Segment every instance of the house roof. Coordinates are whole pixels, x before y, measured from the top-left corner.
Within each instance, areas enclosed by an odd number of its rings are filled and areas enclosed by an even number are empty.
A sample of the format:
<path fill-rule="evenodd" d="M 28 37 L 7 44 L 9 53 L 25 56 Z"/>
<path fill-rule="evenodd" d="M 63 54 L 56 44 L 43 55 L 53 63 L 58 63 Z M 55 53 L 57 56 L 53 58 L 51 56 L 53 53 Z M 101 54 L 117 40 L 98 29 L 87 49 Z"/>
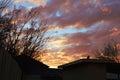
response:
<path fill-rule="evenodd" d="M 112 73 L 116 73 L 120 74 L 120 63 L 117 63 L 113 61 L 108 60 L 96 59 L 81 59 L 76 61 L 75 61 L 62 65 L 58 66 L 58 68 L 62 69 L 66 68 L 71 67 L 75 68 L 76 65 L 90 64 L 105 64 L 107 72 Z M 85 66 L 86 66 L 87 65 L 85 65 Z"/>
<path fill-rule="evenodd" d="M 30 57 L 25 55 L 21 55 L 16 57 L 15 58 L 15 59 L 19 65 L 23 72 L 23 73 L 30 74 L 42 74 L 40 73 L 45 74 L 46 70 L 47 70 L 48 66 L 44 64 L 43 63 L 33 59 Z"/>
<path fill-rule="evenodd" d="M 103 63 L 101 64 L 110 63 L 116 63 L 113 61 L 108 60 L 96 59 L 82 59 L 75 61 L 65 64 L 58 66 L 58 68 L 64 68 L 75 65 L 79 64 L 90 63 Z"/>
<path fill-rule="evenodd" d="M 28 56 L 24 55 L 19 55 L 21 56 L 14 57 L 17 62 L 22 70 L 23 73 L 27 74 L 31 74 L 36 75 L 34 74 L 40 75 L 43 79 L 48 80 L 61 80 L 60 71 L 60 69 L 52 69 L 50 68 L 46 65 L 41 62 L 35 60 Z"/>

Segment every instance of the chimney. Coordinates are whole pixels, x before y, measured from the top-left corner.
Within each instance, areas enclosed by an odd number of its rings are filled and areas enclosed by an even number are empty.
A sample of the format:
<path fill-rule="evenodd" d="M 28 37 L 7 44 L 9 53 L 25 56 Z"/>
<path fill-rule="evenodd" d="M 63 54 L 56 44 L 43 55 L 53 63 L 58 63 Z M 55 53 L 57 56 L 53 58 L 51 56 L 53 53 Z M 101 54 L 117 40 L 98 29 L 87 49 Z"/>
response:
<path fill-rule="evenodd" d="M 90 56 L 88 54 L 87 59 L 90 59 Z"/>

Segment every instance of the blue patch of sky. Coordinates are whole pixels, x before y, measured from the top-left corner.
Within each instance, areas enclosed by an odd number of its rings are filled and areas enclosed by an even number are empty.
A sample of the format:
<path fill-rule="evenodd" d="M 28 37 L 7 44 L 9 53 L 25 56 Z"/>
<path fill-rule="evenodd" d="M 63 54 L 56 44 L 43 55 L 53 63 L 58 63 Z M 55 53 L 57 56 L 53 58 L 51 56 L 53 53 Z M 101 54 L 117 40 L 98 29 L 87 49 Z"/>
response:
<path fill-rule="evenodd" d="M 100 22 L 97 23 L 91 26 L 92 27 L 88 29 L 90 30 L 94 30 L 98 28 L 98 27 L 102 27 L 101 26 L 99 26 L 103 24 Z"/>
<path fill-rule="evenodd" d="M 54 34 L 53 35 L 53 36 L 60 37 L 64 35 L 65 34 L 70 34 L 78 32 L 78 29 L 77 29 L 73 27 L 68 27 L 68 28 L 57 30 L 53 30 L 57 32 Z"/>
<path fill-rule="evenodd" d="M 52 0 L 46 0 L 46 4 L 49 4 L 51 1 Z"/>
<path fill-rule="evenodd" d="M 100 28 L 101 22 L 100 24 L 99 22 L 87 28 L 82 28 L 78 31 L 80 32 L 85 33 L 88 31 L 91 31 L 97 29 L 99 26 Z"/>
<path fill-rule="evenodd" d="M 84 33 L 86 33 L 93 30 L 98 29 L 96 28 L 100 27 L 101 23 L 97 23 L 87 28 L 81 28 L 79 29 L 72 26 L 64 29 L 56 30 L 55 29 L 56 33 L 53 35 L 59 37 L 66 35 L 64 34 L 70 34 L 79 32 Z"/>
<path fill-rule="evenodd" d="M 63 14 L 58 10 L 56 13 L 56 16 L 59 17 Z"/>
<path fill-rule="evenodd" d="M 82 28 L 78 31 L 84 33 L 88 31 L 90 29 L 86 28 Z"/>
<path fill-rule="evenodd" d="M 27 8 L 28 9 L 34 7 L 35 7 L 37 6 L 33 3 L 26 1 L 23 2 L 15 3 L 16 7 L 23 6 Z"/>

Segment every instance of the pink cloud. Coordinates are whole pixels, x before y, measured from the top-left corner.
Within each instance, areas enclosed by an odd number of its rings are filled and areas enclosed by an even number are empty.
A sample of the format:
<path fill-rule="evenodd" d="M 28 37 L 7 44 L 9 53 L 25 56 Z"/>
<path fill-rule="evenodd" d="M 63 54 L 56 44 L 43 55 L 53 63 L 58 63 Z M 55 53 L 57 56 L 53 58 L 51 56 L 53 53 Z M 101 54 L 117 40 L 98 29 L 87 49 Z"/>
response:
<path fill-rule="evenodd" d="M 107 1 L 99 0 L 95 0 L 91 1 L 87 0 L 73 0 L 75 1 L 71 0 L 51 0 L 51 2 L 46 5 L 43 9 L 44 14 L 48 14 L 44 16 L 50 16 L 46 18 L 49 18 L 51 23 L 55 23 L 61 27 L 69 26 L 74 25 L 79 26 L 77 27 L 82 27 L 82 26 L 86 27 L 90 27 L 91 25 L 95 24 L 100 21 L 104 21 L 103 20 L 108 22 L 109 21 L 117 20 L 119 19 L 118 16 L 120 16 L 120 9 L 119 11 L 120 4 L 119 6 L 120 2 L 119 0 L 112 1 L 106 0 Z M 58 10 L 60 14 L 60 16 L 57 16 L 55 15 Z M 98 3 L 95 3 L 96 2 Z"/>
<path fill-rule="evenodd" d="M 67 27 L 70 26 L 76 26 L 80 28 L 83 27 L 90 27 L 95 24 L 101 21 L 109 22 L 110 21 L 116 20 L 120 20 L 118 16 L 120 16 L 120 1 L 118 0 L 113 1 L 109 0 L 79 0 L 80 1 L 76 0 L 49 0 L 51 1 L 45 3 L 47 4 L 43 7 L 43 6 L 36 7 L 35 9 L 40 13 L 38 14 L 42 14 L 41 16 L 39 15 L 40 17 L 48 19 L 49 23 L 51 24 L 55 24 L 61 28 Z M 59 16 L 56 15 L 58 12 Z"/>
<path fill-rule="evenodd" d="M 71 47 L 67 47 L 63 49 L 63 53 L 64 52 L 67 54 L 65 55 L 77 54 L 75 53 L 80 54 L 85 54 L 87 57 L 87 55 L 91 55 L 91 56 L 95 55 L 95 50 L 97 49 L 101 49 L 104 45 L 105 44 L 111 40 L 112 39 L 116 41 L 119 41 L 120 37 L 120 30 L 119 32 L 120 28 L 119 25 L 115 27 L 115 26 L 111 24 L 110 26 L 109 24 L 109 27 L 105 25 L 102 25 L 102 27 L 98 27 L 98 28 L 92 30 L 85 33 L 78 32 L 67 36 L 66 41 L 65 40 L 64 44 L 72 45 Z"/>
<path fill-rule="evenodd" d="M 51 24 L 55 24 L 62 28 L 67 27 L 73 25 L 71 26 L 76 26 L 80 28 L 83 27 L 89 27 L 97 23 L 97 22 L 104 21 L 108 22 L 111 21 L 116 20 L 120 20 L 118 16 L 120 16 L 120 1 L 118 0 L 113 0 L 115 1 L 109 0 L 51 0 L 48 2 L 42 1 L 44 0 L 38 0 L 40 1 L 36 0 L 36 1 L 31 0 L 27 0 L 27 1 L 35 3 L 39 3 L 44 2 L 47 4 L 43 7 L 39 6 L 41 7 L 34 8 L 41 14 L 43 15 L 41 17 L 47 18 Z M 58 11 L 59 15 L 59 16 L 56 15 Z M 20 0 L 16 0 L 17 3 Z"/>

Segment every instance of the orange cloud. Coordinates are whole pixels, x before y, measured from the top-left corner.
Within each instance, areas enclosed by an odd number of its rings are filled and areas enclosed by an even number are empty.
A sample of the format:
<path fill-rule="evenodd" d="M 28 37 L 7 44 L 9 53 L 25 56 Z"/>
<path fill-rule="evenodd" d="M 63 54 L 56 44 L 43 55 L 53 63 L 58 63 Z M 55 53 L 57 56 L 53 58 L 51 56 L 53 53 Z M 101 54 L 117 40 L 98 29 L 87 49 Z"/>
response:
<path fill-rule="evenodd" d="M 48 65 L 52 67 L 56 67 L 63 64 L 68 63 L 81 58 L 82 59 L 83 58 L 87 58 L 85 57 L 81 57 L 84 55 L 80 54 L 74 54 L 70 56 L 65 56 L 66 53 L 62 52 L 58 52 L 60 53 L 48 53 L 43 56 L 41 61 Z"/>

